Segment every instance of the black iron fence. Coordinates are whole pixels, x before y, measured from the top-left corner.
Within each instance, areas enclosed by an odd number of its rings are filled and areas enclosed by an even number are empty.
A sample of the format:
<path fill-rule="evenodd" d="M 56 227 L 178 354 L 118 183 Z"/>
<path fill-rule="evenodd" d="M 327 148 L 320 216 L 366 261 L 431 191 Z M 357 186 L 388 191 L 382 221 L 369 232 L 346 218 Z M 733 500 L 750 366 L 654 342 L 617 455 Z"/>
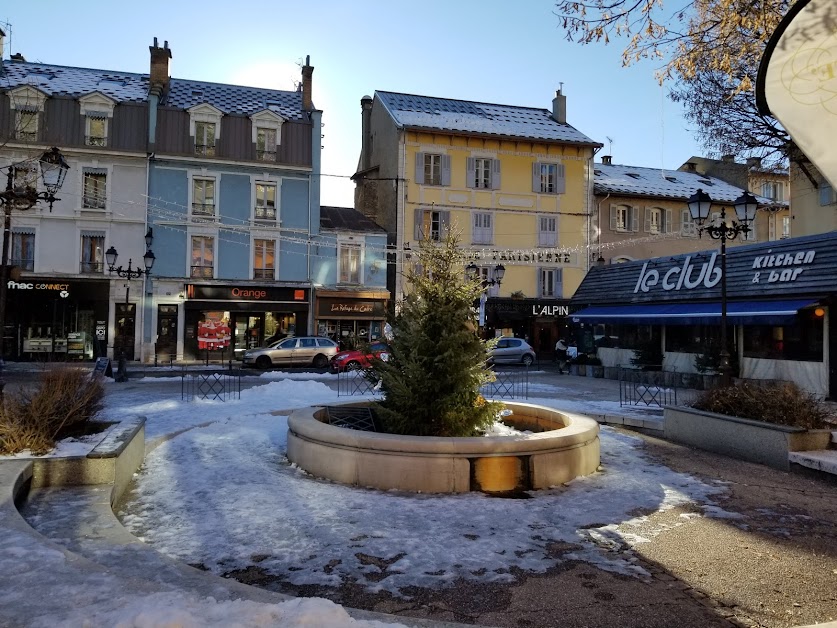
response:
<path fill-rule="evenodd" d="M 189 371 L 185 367 L 181 373 L 181 399 L 190 402 L 196 399 L 215 400 L 226 401 L 232 399 L 240 399 L 241 391 L 241 370 L 220 370 L 216 371 L 196 370 Z"/>
<path fill-rule="evenodd" d="M 675 371 L 647 370 L 640 368 L 620 368 L 619 374 L 620 392 L 620 406 L 653 406 L 660 407 L 677 404 L 678 389 L 682 375 Z"/>
<path fill-rule="evenodd" d="M 358 396 L 374 394 L 378 392 L 377 388 L 378 384 L 377 380 L 370 376 L 370 371 L 359 369 L 354 370 L 347 370 L 339 372 L 337 379 L 338 397 L 343 396 Z"/>

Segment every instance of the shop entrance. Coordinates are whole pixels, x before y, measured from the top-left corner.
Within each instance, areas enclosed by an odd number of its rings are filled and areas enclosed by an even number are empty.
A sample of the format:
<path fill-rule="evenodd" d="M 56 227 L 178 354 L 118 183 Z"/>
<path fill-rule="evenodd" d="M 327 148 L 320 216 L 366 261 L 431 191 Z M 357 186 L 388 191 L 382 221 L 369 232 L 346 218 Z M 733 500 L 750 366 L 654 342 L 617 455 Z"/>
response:
<path fill-rule="evenodd" d="M 264 337 L 263 315 L 253 315 L 246 313 L 238 312 L 233 314 L 234 320 L 234 354 L 236 359 L 242 359 L 244 352 L 248 349 L 256 348 L 262 345 L 262 340 Z"/>
<path fill-rule="evenodd" d="M 176 354 L 177 348 L 177 329 L 178 305 L 159 305 L 157 316 L 157 337 L 155 349 L 157 356 L 166 359 Z"/>
<path fill-rule="evenodd" d="M 116 303 L 116 317 L 114 347 L 114 356 L 118 359 L 123 353 L 126 360 L 134 360 L 134 349 L 136 326 L 136 304 L 130 303 Z"/>

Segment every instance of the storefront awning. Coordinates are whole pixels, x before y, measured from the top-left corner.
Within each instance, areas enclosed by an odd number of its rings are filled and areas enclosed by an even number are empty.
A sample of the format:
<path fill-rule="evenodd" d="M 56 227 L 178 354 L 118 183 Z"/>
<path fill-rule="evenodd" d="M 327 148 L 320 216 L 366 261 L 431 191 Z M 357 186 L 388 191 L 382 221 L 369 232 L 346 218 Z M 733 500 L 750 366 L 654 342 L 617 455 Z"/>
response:
<path fill-rule="evenodd" d="M 661 319 L 665 325 L 719 324 L 721 316 L 721 302 L 705 302 L 700 303 L 661 304 L 588 307 L 571 315 L 573 322 L 623 324 L 652 324 Z M 793 322 L 799 310 L 817 303 L 817 299 L 808 299 L 769 301 L 731 302 L 727 303 L 727 319 L 729 324 L 748 325 L 781 325 Z"/>

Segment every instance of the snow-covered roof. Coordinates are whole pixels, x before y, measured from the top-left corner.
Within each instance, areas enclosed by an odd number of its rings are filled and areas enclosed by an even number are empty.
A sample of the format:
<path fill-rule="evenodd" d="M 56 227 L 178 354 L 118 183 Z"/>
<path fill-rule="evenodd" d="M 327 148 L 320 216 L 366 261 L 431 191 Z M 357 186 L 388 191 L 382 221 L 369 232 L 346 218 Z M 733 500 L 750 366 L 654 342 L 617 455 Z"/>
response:
<path fill-rule="evenodd" d="M 617 194 L 635 196 L 647 196 L 680 200 L 686 200 L 700 188 L 709 195 L 713 200 L 730 203 L 736 200 L 745 190 L 725 182 L 720 179 L 698 173 L 622 165 L 594 164 L 594 194 Z M 783 203 L 761 196 L 755 195 L 760 205 L 782 205 Z"/>
<path fill-rule="evenodd" d="M 558 123 L 552 116 L 552 112 L 546 109 L 474 102 L 382 91 L 376 91 L 376 95 L 399 127 L 494 135 L 504 137 L 513 137 L 598 146 L 602 146 L 567 123 Z"/>
<path fill-rule="evenodd" d="M 93 92 L 101 92 L 117 102 L 144 102 L 148 97 L 149 75 L 97 69 L 69 67 L 7 60 L 3 62 L 3 73 L 0 77 L 0 90 L 8 90 L 27 85 L 33 86 L 50 96 L 63 96 L 78 97 Z M 304 119 L 301 92 L 269 89 L 171 78 L 164 105 L 186 109 L 206 102 L 226 114 L 250 115 L 266 109 L 273 111 L 290 121 Z"/>

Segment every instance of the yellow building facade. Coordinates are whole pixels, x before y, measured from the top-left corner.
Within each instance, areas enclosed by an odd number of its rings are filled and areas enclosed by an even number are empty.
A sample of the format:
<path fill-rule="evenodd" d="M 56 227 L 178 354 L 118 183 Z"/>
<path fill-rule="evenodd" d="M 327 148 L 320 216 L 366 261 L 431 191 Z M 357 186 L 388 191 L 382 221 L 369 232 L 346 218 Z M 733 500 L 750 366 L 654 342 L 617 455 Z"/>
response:
<path fill-rule="evenodd" d="M 485 335 L 514 335 L 527 338 L 537 351 L 547 355 L 566 328 L 569 300 L 588 270 L 592 192 L 592 162 L 594 151 L 600 146 L 566 123 L 564 95 L 557 93 L 552 110 L 505 106 L 378 92 L 373 102 L 361 101 L 364 113 L 364 148 L 357 175 L 356 208 L 388 229 L 392 251 L 391 290 L 398 300 L 404 293 L 403 273 L 420 239 L 441 239 L 448 227 L 458 235 L 466 260 L 476 265 L 488 284 L 484 321 Z M 499 265 L 505 268 L 501 283 L 491 283 Z"/>

